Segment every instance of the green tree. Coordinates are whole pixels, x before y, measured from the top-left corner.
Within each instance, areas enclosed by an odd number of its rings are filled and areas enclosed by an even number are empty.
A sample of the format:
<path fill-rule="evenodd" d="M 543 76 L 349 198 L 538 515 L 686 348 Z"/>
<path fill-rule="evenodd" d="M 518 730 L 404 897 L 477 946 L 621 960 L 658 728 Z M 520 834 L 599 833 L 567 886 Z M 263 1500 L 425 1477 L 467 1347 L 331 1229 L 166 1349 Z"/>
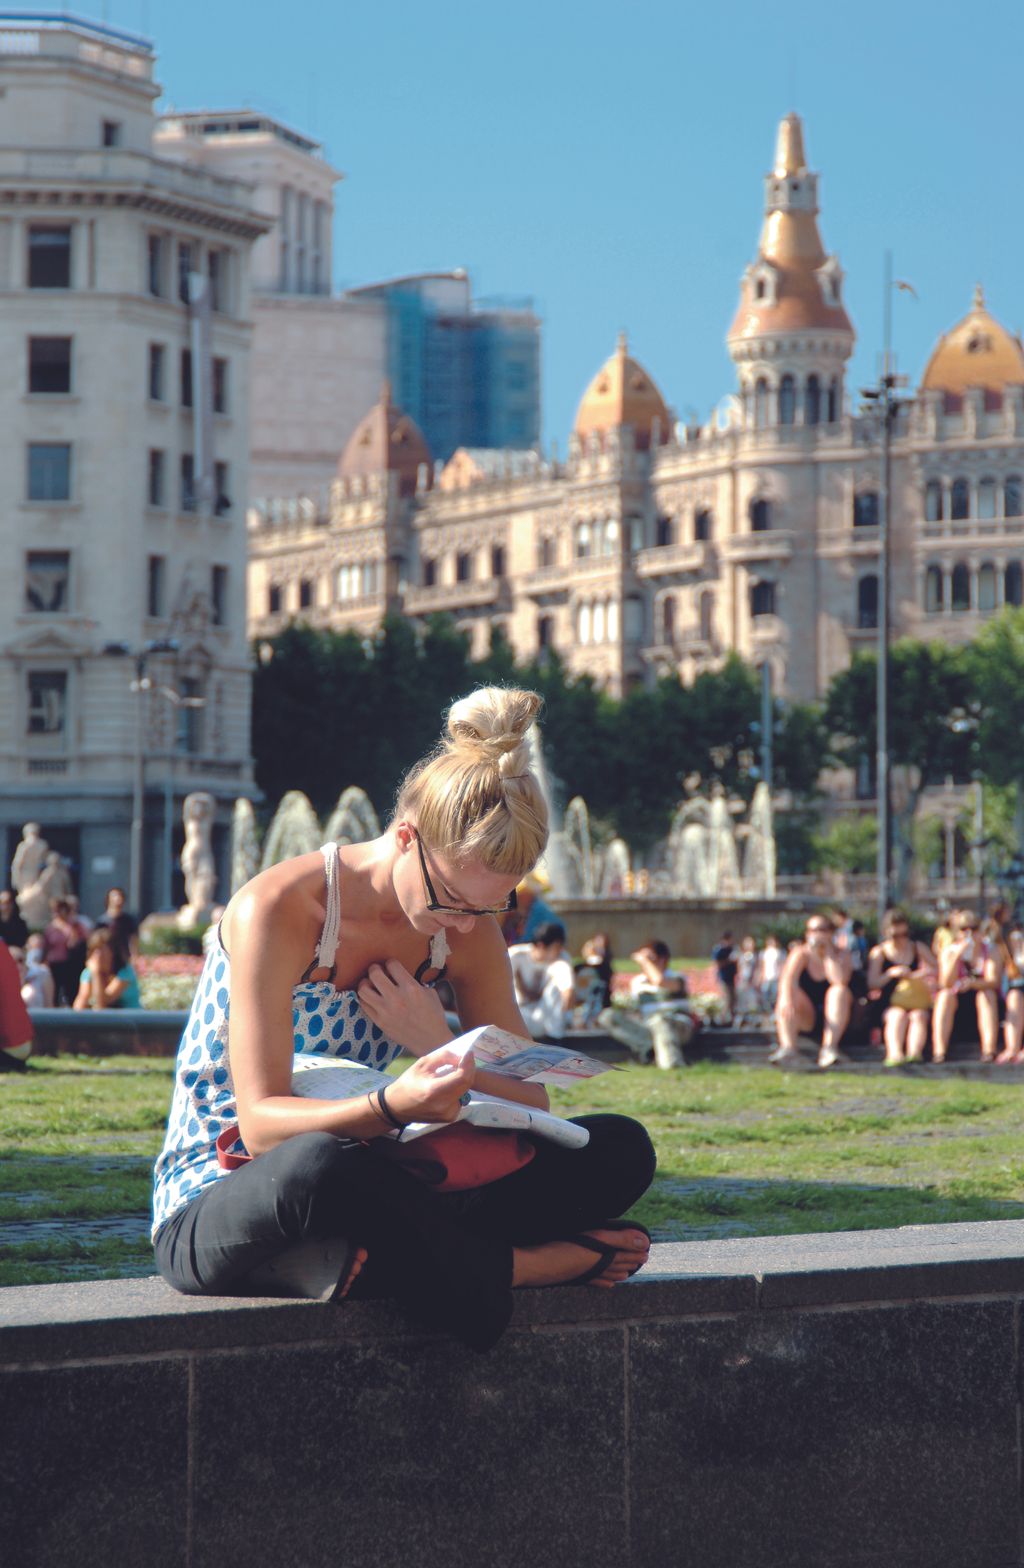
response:
<path fill-rule="evenodd" d="M 1016 790 L 1015 835 L 1018 846 L 1024 846 L 1024 607 L 1007 607 L 984 627 L 967 651 L 967 662 L 973 694 L 979 707 L 978 750 L 979 764 L 986 778 L 998 785 L 1012 785 Z"/>
<path fill-rule="evenodd" d="M 874 815 L 841 816 L 831 824 L 825 832 L 815 835 L 813 842 L 812 864 L 814 869 L 828 869 L 851 874 L 865 874 L 874 870 L 877 856 L 878 824 Z"/>

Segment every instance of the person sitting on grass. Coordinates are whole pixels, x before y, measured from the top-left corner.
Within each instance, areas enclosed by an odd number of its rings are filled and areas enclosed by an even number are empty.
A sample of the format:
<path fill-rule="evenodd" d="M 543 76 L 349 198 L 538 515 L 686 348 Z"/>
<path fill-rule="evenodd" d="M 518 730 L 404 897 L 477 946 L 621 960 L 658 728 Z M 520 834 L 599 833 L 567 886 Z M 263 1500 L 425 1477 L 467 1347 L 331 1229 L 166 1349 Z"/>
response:
<path fill-rule="evenodd" d="M 839 1047 L 849 1021 L 852 1003 L 849 955 L 835 947 L 833 922 L 824 913 L 810 917 L 806 925 L 804 940 L 791 948 L 781 973 L 775 1017 L 778 1045 L 768 1060 L 779 1065 L 798 1058 L 798 1037 L 802 1034 L 820 1041 L 818 1066 L 825 1069 L 836 1065 L 839 1059 Z"/>
<path fill-rule="evenodd" d="M 21 995 L 21 978 L 17 964 L 6 944 L 0 939 L 0 1072 L 24 1071 L 32 1048 L 33 1030 L 26 1006 Z"/>
<path fill-rule="evenodd" d="M 124 961 L 125 955 L 117 949 L 113 932 L 109 927 L 98 927 L 88 937 L 86 964 L 73 1005 L 75 1010 L 141 1008 L 141 998 L 137 978 L 130 964 Z"/>
<path fill-rule="evenodd" d="M 953 1035 L 975 1034 L 980 1041 L 982 1062 L 994 1062 L 997 1052 L 1000 1016 L 999 998 L 1002 968 L 998 948 L 981 935 L 979 917 L 971 909 L 960 910 L 954 921 L 955 940 L 944 948 L 939 959 L 938 988 L 933 1015 L 933 1061 L 939 1064 L 945 1059 Z"/>
<path fill-rule="evenodd" d="M 1019 919 L 1012 919 L 1005 940 L 1004 967 L 1005 1001 L 1004 1048 L 997 1059 L 1001 1063 L 1021 1063 L 1024 1058 L 1024 927 Z"/>
<path fill-rule="evenodd" d="M 571 961 L 565 949 L 566 931 L 561 923 L 552 920 L 538 927 L 530 941 L 512 947 L 507 951 L 511 965 L 517 1005 L 533 1039 L 559 1040 L 570 1025 L 575 1004 L 575 977 Z"/>
<path fill-rule="evenodd" d="M 900 909 L 890 909 L 883 919 L 883 940 L 871 950 L 868 963 L 868 985 L 871 992 L 879 992 L 879 1015 L 882 1019 L 886 1067 L 921 1061 L 928 1043 L 936 968 L 932 952 L 925 944 L 912 939 L 908 918 Z"/>
<path fill-rule="evenodd" d="M 291 1293 L 337 1300 L 349 1294 L 391 1297 L 422 1326 L 449 1333 L 478 1351 L 494 1346 L 510 1320 L 515 1288 L 561 1284 L 617 1287 L 647 1262 L 650 1234 L 622 1215 L 649 1187 L 657 1161 L 642 1125 L 616 1113 L 578 1118 L 589 1136 L 585 1147 L 567 1149 L 537 1138 L 531 1161 L 487 1185 L 443 1193 L 388 1157 L 393 1133 L 413 1122 L 452 1123 L 471 1088 L 545 1110 L 545 1086 L 494 1074 L 448 1048 L 454 1036 L 434 986 L 448 976 L 464 1032 L 486 1024 L 525 1035 L 499 920 L 513 907 L 516 886 L 543 854 L 548 830 L 544 797 L 531 767 L 528 734 L 541 702 L 534 692 L 486 687 L 453 704 L 441 742 L 404 779 L 390 823 L 373 841 L 324 847 L 265 869 L 231 897 L 208 956 L 179 1050 L 166 1138 L 155 1168 L 153 1238 L 158 1269 L 173 1289 L 192 1295 L 257 1294 L 265 1271 L 289 1270 Z M 389 1067 L 405 1049 L 413 1060 L 383 1086 L 346 1100 L 302 1097 L 292 1090 L 295 1059 Z M 319 1261 L 314 1280 L 300 1265 L 315 1245 Z M 218 1158 L 218 1138 L 222 1152 L 239 1163 L 225 1170 Z"/>

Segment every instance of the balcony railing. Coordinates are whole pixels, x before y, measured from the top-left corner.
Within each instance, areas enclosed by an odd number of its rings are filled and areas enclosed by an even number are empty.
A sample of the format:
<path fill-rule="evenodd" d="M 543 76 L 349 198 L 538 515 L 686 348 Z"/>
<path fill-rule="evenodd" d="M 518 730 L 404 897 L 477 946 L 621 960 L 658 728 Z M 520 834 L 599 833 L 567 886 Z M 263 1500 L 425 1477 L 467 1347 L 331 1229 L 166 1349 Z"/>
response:
<path fill-rule="evenodd" d="M 691 541 L 682 543 L 647 548 L 638 552 L 634 558 L 634 565 L 637 575 L 645 579 L 702 572 L 707 564 L 709 547 L 705 541 Z"/>
<path fill-rule="evenodd" d="M 790 560 L 794 552 L 795 534 L 794 530 L 768 530 L 740 534 L 724 539 L 721 543 L 721 553 L 726 560 L 740 564 L 756 564 L 762 562 Z"/>
<path fill-rule="evenodd" d="M 508 580 L 500 576 L 427 586 L 411 585 L 405 591 L 403 607 L 406 614 L 427 614 L 439 611 L 464 609 L 481 607 L 504 600 L 508 595 Z"/>

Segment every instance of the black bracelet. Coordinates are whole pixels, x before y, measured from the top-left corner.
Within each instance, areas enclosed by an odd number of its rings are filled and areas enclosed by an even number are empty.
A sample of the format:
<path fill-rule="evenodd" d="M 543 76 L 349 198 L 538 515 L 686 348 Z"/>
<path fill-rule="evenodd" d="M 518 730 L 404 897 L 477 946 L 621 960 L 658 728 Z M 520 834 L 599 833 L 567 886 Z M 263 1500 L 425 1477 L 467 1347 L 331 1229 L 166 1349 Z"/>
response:
<path fill-rule="evenodd" d="M 405 1124 L 401 1123 L 394 1115 L 386 1100 L 386 1085 L 382 1085 L 372 1096 L 376 1101 L 382 1113 L 393 1128 L 400 1131 L 404 1129 Z"/>

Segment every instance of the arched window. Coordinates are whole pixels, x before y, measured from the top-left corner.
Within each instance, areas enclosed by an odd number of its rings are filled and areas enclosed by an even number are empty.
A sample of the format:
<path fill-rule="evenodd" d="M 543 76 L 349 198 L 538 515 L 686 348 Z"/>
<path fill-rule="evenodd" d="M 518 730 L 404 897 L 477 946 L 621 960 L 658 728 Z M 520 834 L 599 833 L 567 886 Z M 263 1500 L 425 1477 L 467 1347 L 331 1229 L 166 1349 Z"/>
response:
<path fill-rule="evenodd" d="M 1012 561 L 1007 563 L 1004 573 L 1004 602 L 1008 605 L 1020 607 L 1024 601 L 1024 572 L 1020 561 Z"/>
<path fill-rule="evenodd" d="M 763 378 L 759 378 L 755 384 L 754 393 L 754 422 L 756 428 L 764 428 L 768 423 L 769 392 L 767 381 Z"/>
<path fill-rule="evenodd" d="M 607 556 L 616 554 L 619 547 L 620 532 L 618 520 L 614 518 L 607 518 L 604 523 L 601 532 L 601 554 Z"/>
<path fill-rule="evenodd" d="M 668 546 L 673 543 L 674 527 L 673 519 L 666 515 L 661 515 L 656 519 L 655 544 L 660 547 Z"/>
<path fill-rule="evenodd" d="M 712 641 L 712 633 L 714 602 L 714 594 L 709 589 L 701 593 L 699 601 L 699 626 L 700 636 L 703 641 L 708 642 Z"/>
<path fill-rule="evenodd" d="M 588 644 L 591 639 L 591 608 L 589 603 L 584 602 L 578 606 L 577 615 L 577 637 L 580 644 Z"/>
<path fill-rule="evenodd" d="M 977 509 L 977 516 L 981 519 L 994 519 L 997 514 L 997 494 L 995 480 L 989 477 L 980 479 L 978 486 Z"/>
<path fill-rule="evenodd" d="M 1012 475 L 1007 477 L 1004 487 L 1004 502 L 1003 515 L 1008 518 L 1022 516 L 1022 495 L 1024 495 L 1024 483 L 1019 475 Z"/>
<path fill-rule="evenodd" d="M 554 541 L 552 537 L 545 535 L 538 540 L 537 547 L 537 564 L 540 569 L 554 564 Z"/>
<path fill-rule="evenodd" d="M 711 540 L 713 533 L 713 513 L 708 509 L 698 509 L 694 516 L 694 538 L 696 542 L 705 542 Z"/>
<path fill-rule="evenodd" d="M 776 602 L 776 586 L 774 582 L 761 580 L 753 583 L 750 592 L 750 608 L 752 617 L 757 617 L 775 614 Z"/>
<path fill-rule="evenodd" d="M 606 627 L 605 605 L 603 601 L 599 601 L 594 604 L 592 614 L 592 639 L 596 644 L 605 641 Z"/>
<path fill-rule="evenodd" d="M 996 609 L 997 599 L 997 588 L 995 567 L 990 563 L 984 563 L 978 568 L 978 611 L 990 613 Z"/>
<path fill-rule="evenodd" d="M 609 642 L 617 642 L 619 638 L 620 628 L 619 608 L 618 601 L 612 600 L 607 603 L 606 618 L 606 634 Z"/>
<path fill-rule="evenodd" d="M 749 511 L 751 531 L 768 531 L 771 527 L 771 504 L 767 499 L 758 498 L 751 501 Z"/>
<path fill-rule="evenodd" d="M 941 567 L 933 564 L 927 567 L 925 579 L 925 611 L 929 614 L 941 614 L 944 606 L 944 575 Z"/>
<path fill-rule="evenodd" d="M 878 527 L 880 518 L 879 509 L 879 495 L 873 491 L 863 491 L 855 494 L 853 506 L 853 525 L 861 527 Z"/>
<path fill-rule="evenodd" d="M 584 520 L 576 524 L 575 535 L 575 556 L 580 559 L 588 557 L 591 553 L 591 533 L 590 524 Z"/>
<path fill-rule="evenodd" d="M 951 607 L 954 613 L 961 613 L 970 610 L 970 574 L 968 565 L 964 562 L 957 562 L 953 567 L 951 575 Z"/>
<path fill-rule="evenodd" d="M 859 580 L 857 588 L 857 624 L 860 629 L 873 629 L 878 627 L 879 592 L 878 577 L 874 574 L 869 574 Z"/>
<path fill-rule="evenodd" d="M 821 406 L 821 394 L 819 378 L 814 373 L 807 377 L 805 392 L 804 421 L 805 425 L 816 425 L 820 422 Z"/>
<path fill-rule="evenodd" d="M 943 519 L 945 510 L 944 505 L 944 492 L 941 480 L 937 479 L 932 479 L 927 482 L 925 496 L 925 516 L 927 521 L 939 521 Z"/>
<path fill-rule="evenodd" d="M 969 518 L 969 485 L 966 478 L 954 478 L 951 487 L 951 516 L 953 520 L 962 520 Z"/>
<path fill-rule="evenodd" d="M 833 378 L 829 385 L 827 403 L 827 423 L 837 423 L 840 416 L 840 384 L 838 378 Z"/>
<path fill-rule="evenodd" d="M 781 378 L 779 388 L 779 425 L 791 425 L 795 424 L 796 400 L 796 385 L 794 377 L 788 373 Z"/>
<path fill-rule="evenodd" d="M 676 601 L 674 595 L 667 594 L 662 601 L 661 610 L 662 643 L 671 645 L 674 641 L 676 633 Z"/>

